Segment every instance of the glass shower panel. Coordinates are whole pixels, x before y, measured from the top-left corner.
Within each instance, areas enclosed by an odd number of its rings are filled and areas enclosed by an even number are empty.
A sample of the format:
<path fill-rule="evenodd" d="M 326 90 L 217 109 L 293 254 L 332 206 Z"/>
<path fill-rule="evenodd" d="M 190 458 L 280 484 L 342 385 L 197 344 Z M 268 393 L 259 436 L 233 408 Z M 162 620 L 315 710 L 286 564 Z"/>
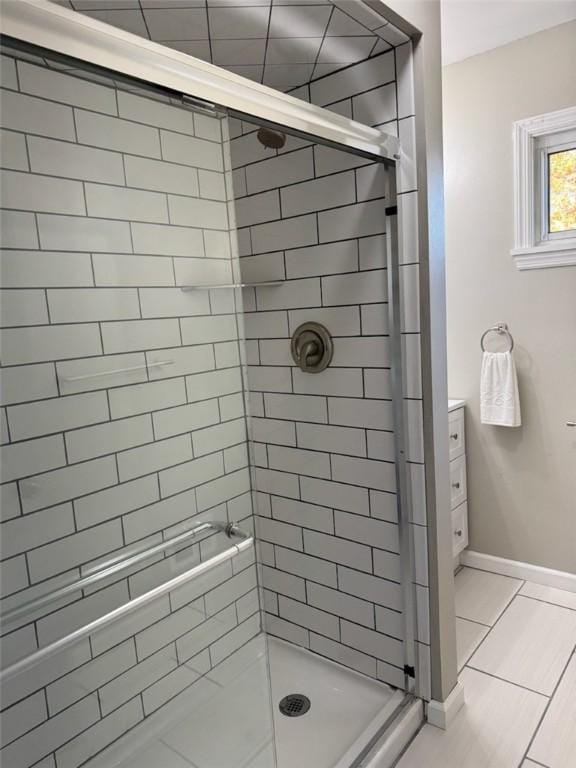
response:
<path fill-rule="evenodd" d="M 241 271 L 245 285 L 244 300 L 248 361 L 248 389 L 250 393 L 258 538 L 265 563 L 261 584 L 266 591 L 265 626 L 268 633 L 305 647 L 398 688 L 405 688 L 404 665 L 411 662 L 405 644 L 405 626 L 412 609 L 404 610 L 410 572 L 402 561 L 398 476 L 402 475 L 401 433 L 393 372 L 402 398 L 401 374 L 394 345 L 400 343 L 399 300 L 389 288 L 394 268 L 390 268 L 396 203 L 393 175 L 381 161 L 317 143 L 314 139 L 283 134 L 281 127 L 263 129 L 244 119 L 233 121 L 231 147 Z M 414 292 L 417 271 L 406 267 L 401 278 L 405 291 Z M 402 329 L 406 334 L 417 332 L 413 317 L 405 312 Z M 408 458 L 423 461 L 413 446 Z"/>
<path fill-rule="evenodd" d="M 412 355 L 418 332 L 416 265 L 397 266 L 395 174 L 381 161 L 246 120 L 188 107 L 175 95 L 38 55 L 6 51 L 2 97 L 2 540 L 2 761 L 12 768 L 291 768 L 350 768 L 412 689 L 414 615 L 405 487 L 406 461 L 423 466 L 419 440 L 403 445 L 403 414 L 417 436 L 419 402 L 403 396 L 401 346 Z"/>
<path fill-rule="evenodd" d="M 183 107 L 180 100 L 166 94 L 77 69 L 74 63 L 6 49 L 2 67 L 2 466 L 2 764 L 14 768 L 42 765 L 70 768 L 81 765 L 228 768 L 275 765 L 268 668 L 257 581 L 242 365 L 245 355 L 239 320 L 241 294 L 227 287 L 239 281 L 231 192 L 228 119 Z"/>

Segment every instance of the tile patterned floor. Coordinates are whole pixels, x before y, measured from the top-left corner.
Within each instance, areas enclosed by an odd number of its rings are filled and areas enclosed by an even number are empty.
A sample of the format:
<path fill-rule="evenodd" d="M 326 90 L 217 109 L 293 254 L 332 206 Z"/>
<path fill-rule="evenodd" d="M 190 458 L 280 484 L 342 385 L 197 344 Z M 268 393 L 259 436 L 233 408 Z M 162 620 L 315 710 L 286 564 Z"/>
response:
<path fill-rule="evenodd" d="M 576 766 L 576 600 L 576 594 L 465 567 L 456 575 L 456 597 L 458 664 L 467 702 L 446 732 L 428 725 L 423 728 L 398 764 L 398 768 L 568 768 Z"/>

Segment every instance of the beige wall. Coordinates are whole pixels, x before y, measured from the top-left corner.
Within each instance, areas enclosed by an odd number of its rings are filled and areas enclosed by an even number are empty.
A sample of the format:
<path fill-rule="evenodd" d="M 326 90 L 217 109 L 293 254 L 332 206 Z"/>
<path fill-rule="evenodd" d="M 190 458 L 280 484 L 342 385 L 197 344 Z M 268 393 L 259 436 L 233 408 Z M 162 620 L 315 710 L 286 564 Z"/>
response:
<path fill-rule="evenodd" d="M 576 267 L 519 272 L 509 254 L 513 236 L 512 125 L 515 120 L 576 105 L 576 21 L 537 34 L 444 68 L 444 81 L 449 395 L 468 400 L 467 435 L 471 550 L 576 573 L 576 430 L 565 427 L 567 419 L 576 419 Z M 523 417 L 522 429 L 509 429 L 480 425 L 478 400 L 480 355 L 479 340 L 484 329 L 498 321 L 508 322 L 515 338 Z"/>

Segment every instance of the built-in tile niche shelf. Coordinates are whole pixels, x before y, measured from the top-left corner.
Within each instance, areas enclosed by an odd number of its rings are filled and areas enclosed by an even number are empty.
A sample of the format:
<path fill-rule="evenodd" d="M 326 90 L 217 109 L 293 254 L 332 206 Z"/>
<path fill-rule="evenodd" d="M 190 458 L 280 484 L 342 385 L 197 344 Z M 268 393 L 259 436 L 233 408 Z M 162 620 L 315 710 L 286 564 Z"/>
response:
<path fill-rule="evenodd" d="M 181 290 L 185 292 L 200 290 L 225 289 L 231 289 L 254 288 L 264 286 L 279 286 L 283 284 L 284 280 L 271 280 L 269 281 L 262 281 L 247 283 L 208 284 L 190 285 L 186 285 L 180 286 Z"/>
<path fill-rule="evenodd" d="M 87 374 L 83 374 L 78 376 L 63 378 L 62 383 L 69 383 L 86 380 L 111 376 L 124 373 L 129 373 L 172 365 L 174 364 L 174 360 L 166 360 L 135 366 L 133 366 Z"/>

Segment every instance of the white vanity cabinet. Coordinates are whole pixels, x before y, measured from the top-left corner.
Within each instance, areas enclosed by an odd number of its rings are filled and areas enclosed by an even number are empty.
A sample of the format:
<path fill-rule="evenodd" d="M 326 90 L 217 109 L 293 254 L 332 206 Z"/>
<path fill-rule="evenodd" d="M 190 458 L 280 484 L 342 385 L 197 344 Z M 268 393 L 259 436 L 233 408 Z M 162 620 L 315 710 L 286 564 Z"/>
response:
<path fill-rule="evenodd" d="M 468 544 L 468 520 L 467 497 L 466 460 L 465 427 L 465 402 L 461 400 L 449 400 L 449 447 L 450 469 L 450 489 L 453 547 L 453 554 L 455 559 Z"/>

